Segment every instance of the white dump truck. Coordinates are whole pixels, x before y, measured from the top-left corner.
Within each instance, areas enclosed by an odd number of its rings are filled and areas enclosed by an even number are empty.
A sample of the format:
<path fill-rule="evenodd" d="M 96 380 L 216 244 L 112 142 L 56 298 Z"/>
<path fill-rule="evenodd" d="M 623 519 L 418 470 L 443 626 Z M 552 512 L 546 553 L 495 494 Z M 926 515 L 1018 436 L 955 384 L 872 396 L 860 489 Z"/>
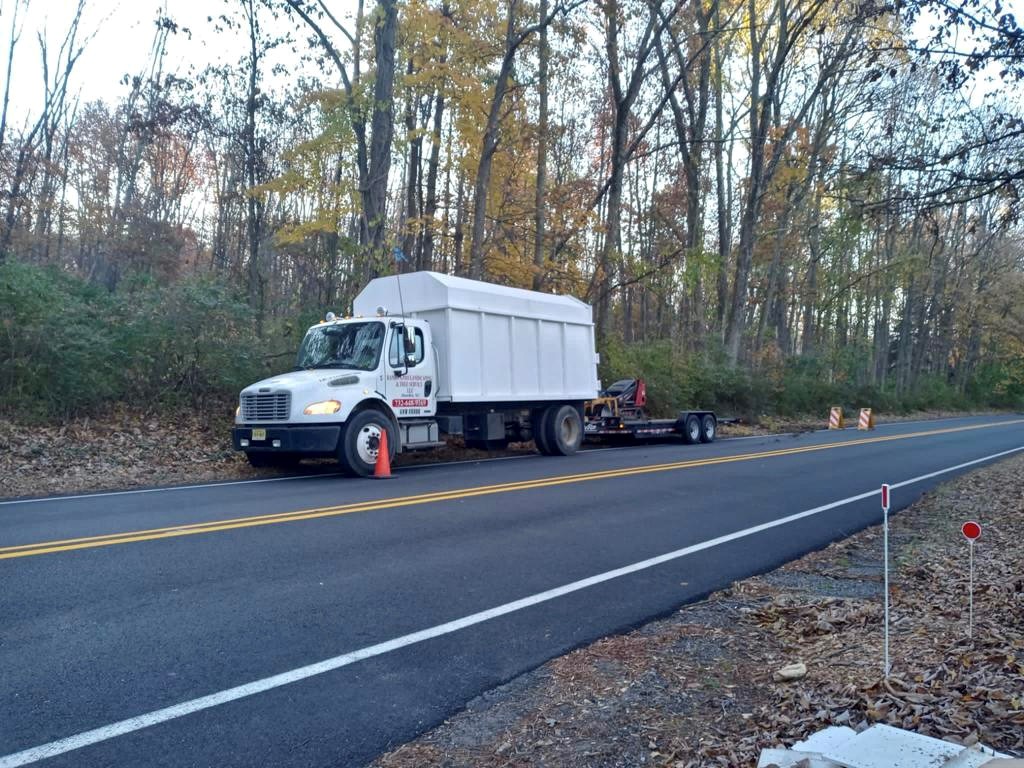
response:
<path fill-rule="evenodd" d="M 256 466 L 284 465 L 308 457 L 336 457 L 344 469 L 355 475 L 372 474 L 384 431 L 390 453 L 443 446 L 442 433 L 463 434 L 468 447 L 503 448 L 510 441 L 534 440 L 541 454 L 566 456 L 577 451 L 584 437 L 584 406 L 599 394 L 592 308 L 576 298 L 522 290 L 425 271 L 373 279 L 354 301 L 352 317 L 337 318 L 332 314 L 306 332 L 294 370 L 253 384 L 242 391 L 233 432 L 234 445 Z"/>

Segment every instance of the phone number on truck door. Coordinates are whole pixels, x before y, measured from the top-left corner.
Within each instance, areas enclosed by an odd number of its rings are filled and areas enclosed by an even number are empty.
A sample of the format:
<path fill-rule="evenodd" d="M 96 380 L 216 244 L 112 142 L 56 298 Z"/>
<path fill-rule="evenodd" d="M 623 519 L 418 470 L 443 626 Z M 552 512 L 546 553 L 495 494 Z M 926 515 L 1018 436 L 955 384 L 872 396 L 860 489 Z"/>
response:
<path fill-rule="evenodd" d="M 396 408 L 416 408 L 428 406 L 428 399 L 407 398 L 409 399 L 396 399 L 392 400 L 392 406 Z"/>

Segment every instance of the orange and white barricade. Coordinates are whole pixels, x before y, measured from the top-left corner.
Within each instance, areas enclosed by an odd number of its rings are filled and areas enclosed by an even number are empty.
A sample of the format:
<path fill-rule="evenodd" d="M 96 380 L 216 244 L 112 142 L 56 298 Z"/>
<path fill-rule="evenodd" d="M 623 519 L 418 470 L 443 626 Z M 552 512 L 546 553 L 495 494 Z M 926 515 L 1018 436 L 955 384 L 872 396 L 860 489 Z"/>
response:
<path fill-rule="evenodd" d="M 838 406 L 835 406 L 830 409 L 829 422 L 829 430 L 839 429 L 843 429 L 845 425 L 844 421 L 842 408 Z"/>
<path fill-rule="evenodd" d="M 861 408 L 859 413 L 858 430 L 870 430 L 875 428 L 875 422 L 872 410 L 871 408 Z"/>

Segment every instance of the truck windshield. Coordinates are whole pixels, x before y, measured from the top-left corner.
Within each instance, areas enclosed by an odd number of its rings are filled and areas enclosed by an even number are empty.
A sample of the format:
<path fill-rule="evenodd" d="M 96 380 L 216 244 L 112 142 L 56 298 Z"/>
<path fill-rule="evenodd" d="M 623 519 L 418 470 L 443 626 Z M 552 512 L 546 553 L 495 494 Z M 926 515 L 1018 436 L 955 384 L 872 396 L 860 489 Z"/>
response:
<path fill-rule="evenodd" d="M 308 330 L 298 353 L 297 365 L 298 369 L 331 368 L 340 368 L 369 371 L 377 368 L 385 334 L 384 324 L 380 322 L 363 322 L 318 326 Z"/>

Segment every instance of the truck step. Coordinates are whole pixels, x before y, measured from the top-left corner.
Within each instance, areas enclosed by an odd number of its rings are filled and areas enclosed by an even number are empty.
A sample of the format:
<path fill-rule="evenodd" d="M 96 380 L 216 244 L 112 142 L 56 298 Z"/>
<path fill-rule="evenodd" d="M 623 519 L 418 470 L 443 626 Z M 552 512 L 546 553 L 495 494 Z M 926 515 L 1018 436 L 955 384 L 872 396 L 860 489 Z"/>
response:
<path fill-rule="evenodd" d="M 426 450 L 436 448 L 446 447 L 447 443 L 443 441 L 435 441 L 431 442 L 425 442 L 408 444 L 408 443 L 402 445 L 402 451 L 411 451 Z"/>

